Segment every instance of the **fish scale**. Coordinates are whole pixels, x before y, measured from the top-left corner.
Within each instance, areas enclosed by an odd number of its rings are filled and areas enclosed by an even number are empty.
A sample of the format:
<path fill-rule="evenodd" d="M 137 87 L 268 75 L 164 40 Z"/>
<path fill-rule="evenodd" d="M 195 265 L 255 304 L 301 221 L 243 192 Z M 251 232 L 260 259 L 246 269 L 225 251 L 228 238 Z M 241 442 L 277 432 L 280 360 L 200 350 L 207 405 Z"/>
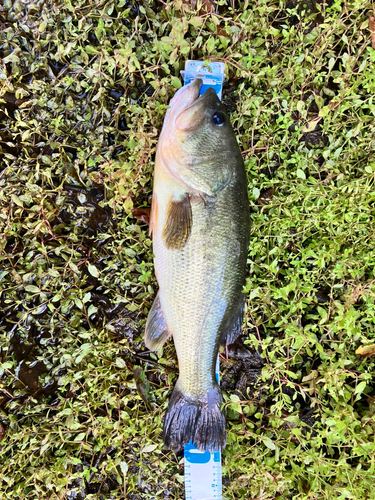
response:
<path fill-rule="evenodd" d="M 191 237 L 185 248 L 180 252 L 166 249 L 159 232 L 154 241 L 155 249 L 155 267 L 163 272 L 158 272 L 159 287 L 162 291 L 160 295 L 161 305 L 166 304 L 164 311 L 168 326 L 173 336 L 178 354 L 181 389 L 189 394 L 204 394 L 212 384 L 213 370 L 219 345 L 217 335 L 223 315 L 220 309 L 226 306 L 225 295 L 231 295 L 229 287 L 238 287 L 236 273 L 233 273 L 233 281 L 227 284 L 225 294 L 221 292 L 223 285 L 225 269 L 222 265 L 223 261 L 233 271 L 234 264 L 232 256 L 236 254 L 237 242 L 234 238 L 230 243 L 220 229 L 228 217 L 228 211 L 224 208 L 227 200 L 218 198 L 215 213 L 207 220 L 203 201 L 192 204 L 193 226 Z M 219 229 L 210 236 L 207 229 L 208 224 Z M 215 246 L 221 247 L 222 251 L 213 253 L 211 249 Z M 159 205 L 159 213 L 165 211 L 166 207 Z M 212 373 L 211 379 L 207 377 L 207 373 Z M 201 269 L 205 269 L 204 276 Z"/>

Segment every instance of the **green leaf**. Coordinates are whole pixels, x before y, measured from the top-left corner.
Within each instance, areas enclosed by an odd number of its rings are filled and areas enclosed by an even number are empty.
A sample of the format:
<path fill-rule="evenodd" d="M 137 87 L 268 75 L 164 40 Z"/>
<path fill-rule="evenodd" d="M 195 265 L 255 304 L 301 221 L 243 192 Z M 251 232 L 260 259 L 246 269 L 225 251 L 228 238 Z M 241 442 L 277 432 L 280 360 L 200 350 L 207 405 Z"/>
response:
<path fill-rule="evenodd" d="M 240 400 L 240 398 L 235 394 L 231 394 L 230 396 L 230 400 L 234 402 L 234 403 L 238 403 Z"/>
<path fill-rule="evenodd" d="M 140 450 L 144 453 L 148 453 L 153 451 L 159 446 L 156 444 L 150 444 L 152 445 L 148 445 L 142 448 L 144 449 Z"/>
<path fill-rule="evenodd" d="M 131 197 L 129 195 L 125 200 L 124 205 L 124 209 L 126 213 L 130 213 L 133 208 L 133 202 Z"/>
<path fill-rule="evenodd" d="M 17 205 L 21 207 L 23 207 L 23 203 L 22 201 L 17 195 L 13 194 L 11 196 L 12 201 Z"/>
<path fill-rule="evenodd" d="M 263 436 L 262 440 L 266 447 L 271 450 L 275 450 L 276 447 L 274 442 L 268 437 L 267 436 Z"/>
<path fill-rule="evenodd" d="M 330 110 L 329 106 L 325 106 L 321 108 L 319 112 L 319 116 L 323 118 L 324 118 L 329 114 Z"/>
<path fill-rule="evenodd" d="M 335 426 L 336 424 L 336 420 L 332 419 L 327 419 L 325 422 L 326 425 L 331 426 Z"/>
<path fill-rule="evenodd" d="M 3 58 L 2 62 L 3 64 L 12 63 L 16 63 L 16 64 L 20 62 L 20 60 L 16 53 L 14 53 L 14 52 Z"/>
<path fill-rule="evenodd" d="M 56 269 L 49 269 L 48 274 L 48 275 L 53 277 L 58 278 L 60 275 L 59 271 Z"/>
<path fill-rule="evenodd" d="M 120 469 L 123 475 L 125 476 L 127 474 L 128 470 L 128 466 L 126 462 L 122 461 L 121 461 L 119 465 L 120 465 Z"/>
<path fill-rule="evenodd" d="M 362 381 L 356 386 L 354 394 L 361 394 L 365 389 L 367 385 L 366 381 Z"/>
<path fill-rule="evenodd" d="M 177 89 L 181 88 L 182 84 L 181 85 L 181 81 L 178 77 L 172 76 L 171 80 L 171 84 Z"/>
<path fill-rule="evenodd" d="M 331 72 L 334 65 L 336 61 L 337 60 L 333 57 L 332 56 L 329 60 L 328 64 L 328 68 L 330 72 Z"/>
<path fill-rule="evenodd" d="M 305 180 L 306 178 L 306 176 L 303 170 L 299 169 L 297 169 L 296 174 L 298 178 Z"/>
<path fill-rule="evenodd" d="M 97 278 L 100 276 L 99 271 L 96 266 L 90 264 L 89 266 L 88 264 L 88 270 L 91 275 Z"/>
<path fill-rule="evenodd" d="M 301 112 L 305 109 L 305 105 L 304 101 L 299 100 L 297 103 L 297 111 Z"/>
<path fill-rule="evenodd" d="M 139 309 L 139 306 L 138 305 L 134 303 L 129 303 L 131 304 L 127 304 L 126 308 L 130 311 L 135 311 Z"/>
<path fill-rule="evenodd" d="M 74 273 L 79 274 L 80 272 L 78 267 L 75 263 L 71 262 L 69 262 L 69 266 Z"/>
<path fill-rule="evenodd" d="M 126 368 L 126 364 L 124 360 L 121 358 L 116 358 L 116 365 L 120 368 Z"/>
<path fill-rule="evenodd" d="M 206 45 L 207 51 L 210 54 L 215 48 L 215 38 L 211 37 L 208 40 Z"/>
<path fill-rule="evenodd" d="M 92 304 L 88 307 L 87 314 L 89 317 L 94 314 L 98 311 L 97 307 L 96 307 Z"/>
<path fill-rule="evenodd" d="M 259 189 L 255 187 L 254 189 L 253 187 L 252 193 L 254 197 L 255 201 L 256 200 L 260 197 L 260 191 Z"/>

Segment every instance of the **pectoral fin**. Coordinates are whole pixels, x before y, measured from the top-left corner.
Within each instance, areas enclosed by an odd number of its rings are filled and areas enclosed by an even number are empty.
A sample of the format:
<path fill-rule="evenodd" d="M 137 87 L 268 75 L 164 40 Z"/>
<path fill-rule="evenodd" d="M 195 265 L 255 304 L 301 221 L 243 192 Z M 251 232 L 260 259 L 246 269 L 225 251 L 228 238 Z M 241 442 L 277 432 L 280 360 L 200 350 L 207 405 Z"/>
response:
<path fill-rule="evenodd" d="M 246 295 L 242 294 L 237 308 L 235 312 L 231 318 L 227 323 L 224 330 L 222 338 L 222 343 L 229 345 L 233 343 L 241 333 L 241 329 L 243 320 L 245 303 Z"/>
<path fill-rule="evenodd" d="M 176 201 L 171 199 L 168 205 L 166 215 L 166 221 L 164 226 L 162 235 L 165 246 L 169 249 L 182 249 L 186 244 L 190 236 L 192 228 L 192 212 L 189 194 L 187 194 L 180 200 Z"/>
<path fill-rule="evenodd" d="M 159 294 L 158 294 L 155 299 L 148 316 L 145 329 L 145 335 L 144 339 L 146 347 L 153 351 L 157 351 L 165 342 L 170 336 L 164 317 L 161 307 L 160 301 Z"/>

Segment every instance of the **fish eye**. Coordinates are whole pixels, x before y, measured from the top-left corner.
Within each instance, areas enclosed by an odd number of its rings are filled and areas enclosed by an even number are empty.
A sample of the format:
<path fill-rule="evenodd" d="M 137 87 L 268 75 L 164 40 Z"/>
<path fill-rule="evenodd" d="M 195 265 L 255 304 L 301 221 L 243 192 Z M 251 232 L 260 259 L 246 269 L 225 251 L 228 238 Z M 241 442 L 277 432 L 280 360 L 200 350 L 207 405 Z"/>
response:
<path fill-rule="evenodd" d="M 220 112 L 215 112 L 213 116 L 213 123 L 217 126 L 221 126 L 223 125 L 225 121 L 225 117 L 224 113 Z"/>

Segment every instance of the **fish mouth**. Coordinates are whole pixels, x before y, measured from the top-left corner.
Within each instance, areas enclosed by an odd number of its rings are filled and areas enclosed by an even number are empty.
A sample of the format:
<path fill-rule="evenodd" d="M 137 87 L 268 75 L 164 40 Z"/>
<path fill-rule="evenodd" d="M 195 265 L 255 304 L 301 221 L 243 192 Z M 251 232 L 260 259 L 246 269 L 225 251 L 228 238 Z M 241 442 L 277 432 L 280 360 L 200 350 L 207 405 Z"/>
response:
<path fill-rule="evenodd" d="M 200 89 L 202 85 L 202 79 L 197 79 L 189 84 L 181 88 L 170 101 L 170 112 L 177 117 L 183 112 L 191 106 L 199 97 Z"/>
<path fill-rule="evenodd" d="M 169 116 L 175 123 L 179 120 L 180 116 L 198 103 L 207 100 L 211 96 L 217 93 L 211 88 L 207 89 L 204 94 L 200 95 L 200 90 L 203 84 L 202 79 L 198 78 L 189 84 L 179 89 L 175 95 L 170 102 L 170 108 L 167 112 Z"/>
<path fill-rule="evenodd" d="M 216 93 L 213 88 L 209 87 L 204 93 L 205 94 L 200 95 L 198 94 L 197 98 L 184 109 L 183 111 L 186 111 L 198 102 L 201 102 L 208 99 L 212 93 L 216 95 Z M 201 83 L 199 87 L 199 92 L 202 85 L 202 83 Z M 199 81 L 202 82 L 200 79 Z"/>
<path fill-rule="evenodd" d="M 190 99 L 184 101 L 184 106 L 181 106 L 174 115 L 174 123 L 175 129 L 182 131 L 189 131 L 191 132 L 198 129 L 204 121 L 206 117 L 206 109 L 208 104 L 214 95 L 216 98 L 216 93 L 212 88 L 208 88 L 203 95 L 199 95 L 200 89 L 202 84 L 200 79 L 196 85 L 192 90 L 192 93 L 189 95 Z M 193 92 L 196 91 L 195 94 Z"/>

